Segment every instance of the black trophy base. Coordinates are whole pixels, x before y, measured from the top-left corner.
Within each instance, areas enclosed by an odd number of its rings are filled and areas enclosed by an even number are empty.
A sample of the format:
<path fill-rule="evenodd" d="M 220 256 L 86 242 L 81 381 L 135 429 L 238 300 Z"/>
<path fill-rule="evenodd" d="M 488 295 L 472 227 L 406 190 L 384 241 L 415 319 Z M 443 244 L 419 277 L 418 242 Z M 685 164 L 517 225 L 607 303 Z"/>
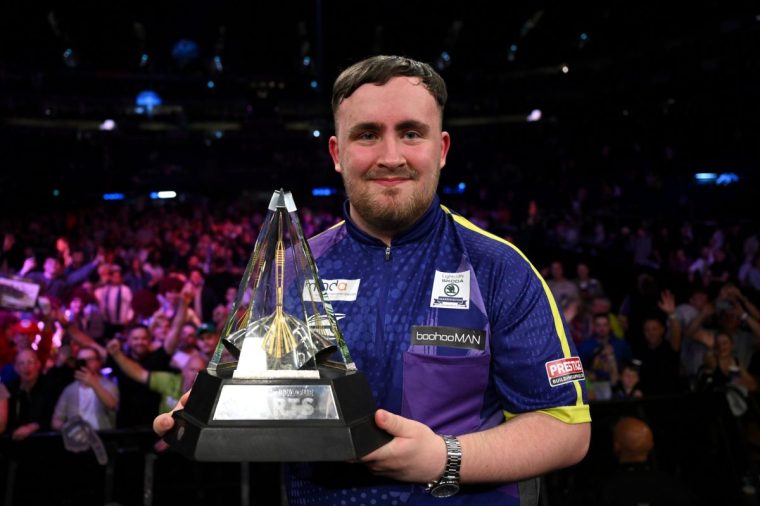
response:
<path fill-rule="evenodd" d="M 393 437 L 377 427 L 374 421 L 375 403 L 368 384 L 362 372 L 320 367 L 320 378 L 299 379 L 245 380 L 212 376 L 204 371 L 199 373 L 185 408 L 174 413 L 175 426 L 164 438 L 171 447 L 186 457 L 199 461 L 272 462 L 298 462 L 343 461 L 360 458 L 390 441 Z M 246 389 L 273 388 L 265 401 L 267 416 L 273 416 L 279 419 L 252 419 L 243 415 L 223 415 L 240 407 L 239 403 L 251 402 Z M 317 404 L 331 406 L 326 410 L 319 408 L 309 415 L 314 399 L 309 399 L 308 392 L 314 390 L 322 399 L 315 400 Z M 237 399 L 221 398 L 224 387 L 236 390 Z M 335 402 L 325 402 L 325 394 Z M 305 413 L 303 406 L 310 408 Z"/>

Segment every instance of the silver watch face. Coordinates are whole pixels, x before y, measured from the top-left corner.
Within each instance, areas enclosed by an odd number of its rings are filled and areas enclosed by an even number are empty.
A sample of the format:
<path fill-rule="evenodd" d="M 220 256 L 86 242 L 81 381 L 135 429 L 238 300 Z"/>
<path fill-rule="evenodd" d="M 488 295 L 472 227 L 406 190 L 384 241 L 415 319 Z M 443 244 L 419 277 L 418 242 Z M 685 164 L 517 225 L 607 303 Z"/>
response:
<path fill-rule="evenodd" d="M 458 493 L 460 488 L 458 483 L 454 482 L 444 482 L 436 485 L 432 488 L 430 493 L 434 497 L 439 498 L 443 498 L 450 497 Z"/>

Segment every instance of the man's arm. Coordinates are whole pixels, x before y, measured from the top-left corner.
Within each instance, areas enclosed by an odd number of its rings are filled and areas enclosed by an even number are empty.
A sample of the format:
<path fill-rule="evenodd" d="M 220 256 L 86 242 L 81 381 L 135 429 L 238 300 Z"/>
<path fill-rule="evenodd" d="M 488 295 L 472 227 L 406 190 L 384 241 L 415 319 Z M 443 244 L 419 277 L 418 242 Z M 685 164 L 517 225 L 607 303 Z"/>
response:
<path fill-rule="evenodd" d="M 81 346 L 91 347 L 97 351 L 104 361 L 108 354 L 105 348 L 93 339 L 90 335 L 86 333 L 75 324 L 68 323 L 63 320 L 59 320 L 66 331 L 68 332 L 69 336 Z"/>
<path fill-rule="evenodd" d="M 172 325 L 165 338 L 163 344 L 164 349 L 167 355 L 171 357 L 176 351 L 179 344 L 182 326 L 185 324 L 189 305 L 193 294 L 186 291 L 183 291 L 174 317 L 172 321 Z"/>
<path fill-rule="evenodd" d="M 676 313 L 676 303 L 674 295 L 669 290 L 665 290 L 661 294 L 658 306 L 668 317 L 670 334 L 669 344 L 674 351 L 679 352 L 682 344 L 682 324 Z"/>
<path fill-rule="evenodd" d="M 483 431 L 459 436 L 462 448 L 461 483 L 494 482 L 510 482 L 538 476 L 549 471 L 577 463 L 586 455 L 590 439 L 590 423 L 568 424 L 544 413 L 532 412 L 519 415 L 496 427 Z M 376 474 L 403 481 L 426 483 L 439 478 L 443 472 L 446 460 L 446 448 L 442 438 L 423 424 L 379 409 L 375 417 L 377 425 L 395 437 L 392 441 L 361 459 Z"/>
<path fill-rule="evenodd" d="M 147 384 L 150 372 L 144 368 L 138 363 L 124 354 L 121 348 L 121 344 L 118 339 L 113 339 L 107 343 L 108 352 L 116 363 L 127 376 L 140 383 Z"/>
<path fill-rule="evenodd" d="M 102 377 L 89 371 L 85 367 L 75 371 L 75 379 L 86 385 L 90 386 L 93 390 L 98 398 L 108 410 L 115 411 L 118 406 L 118 394 L 115 395 L 104 387 L 105 386 L 100 382 Z"/>
<path fill-rule="evenodd" d="M 95 259 L 76 270 L 66 275 L 65 280 L 66 285 L 70 287 L 83 283 L 98 266 L 102 261 L 102 257 L 98 256 Z"/>

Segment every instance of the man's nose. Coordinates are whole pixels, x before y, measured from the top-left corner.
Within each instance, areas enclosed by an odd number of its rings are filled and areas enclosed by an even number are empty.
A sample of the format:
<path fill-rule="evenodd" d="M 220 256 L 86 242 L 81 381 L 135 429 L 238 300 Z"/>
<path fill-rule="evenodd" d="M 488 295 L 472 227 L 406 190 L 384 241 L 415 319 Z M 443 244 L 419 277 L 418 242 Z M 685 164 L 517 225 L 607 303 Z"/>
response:
<path fill-rule="evenodd" d="M 388 137 L 381 144 L 382 151 L 379 158 L 379 164 L 385 167 L 392 168 L 404 166 L 406 162 L 403 150 L 403 146 L 400 140 L 394 137 Z"/>

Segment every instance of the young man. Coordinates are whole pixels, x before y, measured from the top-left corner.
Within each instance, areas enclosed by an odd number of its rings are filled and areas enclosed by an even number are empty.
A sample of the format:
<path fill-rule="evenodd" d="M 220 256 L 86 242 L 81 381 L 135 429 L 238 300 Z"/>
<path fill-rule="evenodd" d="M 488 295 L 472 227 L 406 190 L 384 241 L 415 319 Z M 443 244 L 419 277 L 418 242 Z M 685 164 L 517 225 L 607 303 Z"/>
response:
<path fill-rule="evenodd" d="M 345 221 L 313 239 L 310 244 L 323 281 L 341 279 L 351 289 L 332 305 L 337 313 L 345 313 L 341 326 L 358 368 L 367 376 L 378 405 L 375 422 L 395 439 L 361 459 L 362 465 L 307 464 L 288 467 L 287 484 L 289 504 L 334 504 L 358 502 L 436 504 L 445 484 L 453 492 L 461 480 L 461 489 L 452 504 L 528 504 L 537 502 L 537 475 L 578 462 L 587 452 L 590 431 L 582 369 L 552 294 L 532 265 L 510 244 L 481 230 L 439 204 L 435 189 L 450 146 L 450 135 L 442 129 L 442 113 L 446 98 L 445 82 L 429 65 L 402 57 L 378 56 L 355 64 L 340 75 L 334 85 L 332 102 L 336 133 L 328 143 L 336 171 L 341 174 L 348 197 Z M 465 332 L 470 337 L 455 348 L 439 336 Z M 171 417 L 162 414 L 153 425 L 160 433 L 172 426 Z"/>

